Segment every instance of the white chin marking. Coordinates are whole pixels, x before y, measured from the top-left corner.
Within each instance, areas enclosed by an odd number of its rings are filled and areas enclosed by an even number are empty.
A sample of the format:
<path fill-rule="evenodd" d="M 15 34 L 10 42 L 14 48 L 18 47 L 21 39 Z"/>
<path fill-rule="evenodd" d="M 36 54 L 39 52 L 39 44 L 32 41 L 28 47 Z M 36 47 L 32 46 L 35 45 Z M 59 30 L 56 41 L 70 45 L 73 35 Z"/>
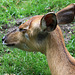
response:
<path fill-rule="evenodd" d="M 7 45 L 6 44 L 3 40 L 2 44 L 3 42 L 3 45 Z"/>

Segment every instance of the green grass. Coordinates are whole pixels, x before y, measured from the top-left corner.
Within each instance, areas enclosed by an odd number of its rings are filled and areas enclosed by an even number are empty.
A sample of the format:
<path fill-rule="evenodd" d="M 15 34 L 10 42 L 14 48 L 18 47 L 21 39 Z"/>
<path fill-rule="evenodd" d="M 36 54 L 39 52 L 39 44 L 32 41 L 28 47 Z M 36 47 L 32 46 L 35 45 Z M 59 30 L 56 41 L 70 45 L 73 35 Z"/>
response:
<path fill-rule="evenodd" d="M 74 58 L 75 56 L 75 35 L 72 35 L 71 40 L 70 39 L 69 44 L 66 45 L 67 48 L 70 53 Z"/>
<path fill-rule="evenodd" d="M 4 31 L 6 31 L 1 28 L 3 27 L 1 26 L 3 26 L 7 24 L 10 28 L 11 26 L 10 27 L 11 23 L 13 26 L 15 23 L 15 19 L 21 18 L 25 18 L 24 17 L 32 15 L 32 16 L 34 15 L 38 15 L 47 13 L 51 11 L 57 12 L 59 10 L 65 7 L 70 4 L 75 2 L 74 0 L 60 0 L 62 1 L 56 0 L 0 0 L 0 30 L 2 30 L 4 30 L 0 32 L 0 75 L 3 75 L 7 73 L 10 74 L 12 73 L 18 75 L 50 75 L 50 72 L 47 61 L 46 56 L 42 54 L 39 52 L 37 53 L 27 52 L 17 49 L 8 48 L 8 47 L 2 45 L 2 37 L 4 36 L 5 32 L 4 33 L 2 32 Z M 66 45 L 71 54 L 71 55 L 75 57 L 75 36 L 73 35 L 72 34 L 72 38 L 69 44 L 67 45 Z"/>
<path fill-rule="evenodd" d="M 35 53 L 30 53 L 23 51 L 16 49 L 18 50 L 14 49 L 13 51 L 10 51 L 12 49 L 8 50 L 12 53 L 10 53 L 6 52 L 4 56 L 0 58 L 2 59 L 1 60 L 2 66 L 0 66 L 0 71 L 1 75 L 5 73 L 11 74 L 10 73 L 12 74 L 13 73 L 17 75 L 19 74 L 19 75 L 23 74 L 21 75 L 35 75 L 33 74 L 38 75 L 44 75 L 42 74 L 49 75 L 50 73 L 49 68 L 47 62 L 45 55 L 44 55 L 40 53 L 37 53 L 33 54 Z"/>
<path fill-rule="evenodd" d="M 0 29 L 2 25 L 7 24 L 8 24 L 9 27 L 10 25 L 10 20 L 13 20 L 18 18 L 22 18 L 26 16 L 34 15 L 38 15 L 47 13 L 51 11 L 57 12 L 59 10 L 68 5 L 75 2 L 73 1 L 75 0 L 59 0 L 61 1 L 57 0 L 43 0 L 45 1 L 41 0 L 1 0 L 0 3 L 0 25 L 1 23 L 0 27 Z"/>

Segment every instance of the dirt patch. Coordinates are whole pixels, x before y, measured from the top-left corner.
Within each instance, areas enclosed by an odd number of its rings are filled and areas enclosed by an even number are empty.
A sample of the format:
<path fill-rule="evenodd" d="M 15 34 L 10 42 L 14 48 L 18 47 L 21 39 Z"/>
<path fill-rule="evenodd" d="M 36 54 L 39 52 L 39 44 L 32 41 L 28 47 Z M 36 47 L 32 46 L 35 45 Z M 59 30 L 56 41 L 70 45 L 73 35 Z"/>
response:
<path fill-rule="evenodd" d="M 73 26 L 74 28 L 75 24 L 67 24 L 63 25 L 59 25 L 61 29 L 64 36 L 64 39 L 67 44 L 68 42 L 71 38 L 71 34 L 75 34 L 74 31 Z"/>

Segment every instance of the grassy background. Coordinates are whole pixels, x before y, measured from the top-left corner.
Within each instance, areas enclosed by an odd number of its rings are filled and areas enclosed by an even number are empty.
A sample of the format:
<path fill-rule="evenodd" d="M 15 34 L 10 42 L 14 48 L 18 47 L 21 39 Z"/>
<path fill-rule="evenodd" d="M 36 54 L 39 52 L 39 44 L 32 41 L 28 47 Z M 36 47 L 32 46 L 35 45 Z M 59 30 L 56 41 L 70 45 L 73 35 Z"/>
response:
<path fill-rule="evenodd" d="M 45 1 L 41 0 L 0 0 L 0 25 L 1 23 L 0 27 L 1 29 L 2 24 L 6 24 L 10 25 L 9 22 L 10 24 L 10 20 L 14 19 L 12 20 L 14 20 L 12 23 L 16 22 L 15 21 L 14 18 L 17 19 L 18 18 L 22 18 L 26 16 L 35 15 L 44 14 L 49 12 L 52 11 L 56 12 L 61 9 L 65 7 L 70 4 L 75 2 L 74 0 L 43 0 Z"/>
<path fill-rule="evenodd" d="M 3 27 L 4 25 L 8 25 L 6 26 L 11 27 L 11 23 L 13 25 L 15 24 L 15 20 L 19 18 L 23 18 L 27 16 L 34 15 L 39 15 L 47 13 L 51 11 L 52 11 L 56 12 L 70 4 L 75 2 L 74 0 L 60 0 L 62 1 L 56 0 L 0 0 L 0 75 L 3 75 L 7 73 L 9 74 L 13 73 L 11 74 L 22 75 L 50 75 L 50 72 L 47 61 L 46 56 L 40 53 L 41 52 L 36 53 L 32 53 L 31 51 L 31 53 L 27 52 L 17 49 L 7 48 L 7 47 L 2 45 L 2 37 L 4 36 L 5 32 L 8 29 L 4 30 Z M 72 35 L 72 39 L 71 39 L 69 44 L 67 45 L 66 45 L 71 54 L 71 55 L 75 57 L 75 35 Z"/>

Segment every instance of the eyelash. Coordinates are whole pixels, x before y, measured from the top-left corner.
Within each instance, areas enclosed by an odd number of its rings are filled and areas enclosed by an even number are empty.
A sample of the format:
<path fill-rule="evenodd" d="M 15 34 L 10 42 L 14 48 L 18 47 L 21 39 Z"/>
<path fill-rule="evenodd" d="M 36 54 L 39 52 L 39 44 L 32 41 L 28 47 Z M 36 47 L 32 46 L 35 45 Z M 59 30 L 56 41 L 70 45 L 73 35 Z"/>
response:
<path fill-rule="evenodd" d="M 19 31 L 26 31 L 28 29 L 24 29 L 20 28 Z"/>

